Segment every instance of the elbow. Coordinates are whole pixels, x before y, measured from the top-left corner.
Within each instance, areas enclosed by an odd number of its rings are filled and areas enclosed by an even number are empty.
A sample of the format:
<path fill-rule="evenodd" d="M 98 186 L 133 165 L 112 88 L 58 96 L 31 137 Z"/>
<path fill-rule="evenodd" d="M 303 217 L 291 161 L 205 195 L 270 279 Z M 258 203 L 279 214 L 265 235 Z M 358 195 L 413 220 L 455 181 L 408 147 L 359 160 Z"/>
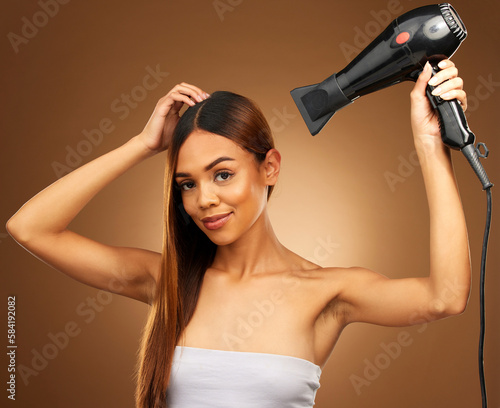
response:
<path fill-rule="evenodd" d="M 18 212 L 11 217 L 6 223 L 5 228 L 9 235 L 20 245 L 26 249 L 31 249 L 38 241 L 44 240 L 48 237 L 58 233 L 59 231 L 55 232 L 46 228 L 41 228 L 39 224 L 33 217 L 29 216 L 28 217 Z"/>
<path fill-rule="evenodd" d="M 464 299 L 466 300 L 458 300 L 454 302 L 447 306 L 446 313 L 447 316 L 455 316 L 460 315 L 465 312 L 467 306 L 468 300 L 469 299 Z"/>
<path fill-rule="evenodd" d="M 30 238 L 28 233 L 28 229 L 22 226 L 22 223 L 16 215 L 14 215 L 7 221 L 6 226 L 6 230 L 9 235 L 17 242 L 22 245 L 23 245 L 29 242 Z"/>
<path fill-rule="evenodd" d="M 434 316 L 436 320 L 439 319 L 454 316 L 460 315 L 465 312 L 468 302 L 469 293 L 467 290 L 467 293 L 463 293 L 454 297 L 453 299 L 449 299 L 445 300 L 438 298 L 430 302 L 430 315 Z"/>
<path fill-rule="evenodd" d="M 15 216 L 12 216 L 7 222 L 5 226 L 7 232 L 11 237 L 15 238 L 17 228 L 15 220 Z"/>
<path fill-rule="evenodd" d="M 455 290 L 454 296 L 450 297 L 448 304 L 447 311 L 450 316 L 457 315 L 464 313 L 467 307 L 470 295 L 471 282 L 470 279 L 470 268 L 468 268 L 467 278 L 463 279 L 466 281 L 461 285 L 456 285 Z"/>
<path fill-rule="evenodd" d="M 437 319 L 442 318 L 459 315 L 465 312 L 469 300 L 471 283 L 471 274 L 470 265 L 466 265 L 462 268 L 455 268 L 453 277 L 441 280 L 438 288 L 434 287 L 430 293 L 431 297 L 428 302 L 430 314 Z"/>

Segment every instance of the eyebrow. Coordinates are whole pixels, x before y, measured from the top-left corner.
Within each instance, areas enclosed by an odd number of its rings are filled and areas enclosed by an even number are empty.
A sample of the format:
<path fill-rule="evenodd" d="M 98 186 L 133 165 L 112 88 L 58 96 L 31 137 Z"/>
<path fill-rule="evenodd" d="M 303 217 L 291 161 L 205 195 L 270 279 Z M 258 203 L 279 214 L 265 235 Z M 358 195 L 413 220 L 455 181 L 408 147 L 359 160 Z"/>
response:
<path fill-rule="evenodd" d="M 205 165 L 204 171 L 208 171 L 218 164 L 224 161 L 234 161 L 235 159 L 230 157 L 224 156 L 218 158 L 206 166 Z M 174 174 L 174 178 L 185 177 L 189 177 L 192 175 L 189 173 L 179 172 Z"/>

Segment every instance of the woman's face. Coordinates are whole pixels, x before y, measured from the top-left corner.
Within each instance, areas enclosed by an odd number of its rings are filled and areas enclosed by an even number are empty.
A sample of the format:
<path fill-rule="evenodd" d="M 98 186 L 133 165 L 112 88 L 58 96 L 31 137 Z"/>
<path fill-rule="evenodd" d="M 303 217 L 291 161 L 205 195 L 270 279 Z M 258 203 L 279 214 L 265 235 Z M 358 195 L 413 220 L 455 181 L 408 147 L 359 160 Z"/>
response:
<path fill-rule="evenodd" d="M 179 150 L 177 167 L 175 171 L 175 182 L 180 188 L 184 207 L 186 211 L 201 230 L 217 245 L 226 245 L 235 241 L 251 228 L 262 214 L 267 202 L 267 188 L 269 184 L 264 164 L 259 164 L 253 154 L 244 149 L 230 139 L 204 131 L 196 130 L 188 137 Z"/>

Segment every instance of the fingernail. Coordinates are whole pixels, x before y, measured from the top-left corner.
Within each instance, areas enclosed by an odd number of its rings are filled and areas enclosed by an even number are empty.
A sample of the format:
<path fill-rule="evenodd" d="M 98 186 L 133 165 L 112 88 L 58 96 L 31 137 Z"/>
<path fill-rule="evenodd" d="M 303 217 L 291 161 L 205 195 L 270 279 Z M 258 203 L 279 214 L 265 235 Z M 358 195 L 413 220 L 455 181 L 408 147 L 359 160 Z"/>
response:
<path fill-rule="evenodd" d="M 448 93 L 445 93 L 439 96 L 442 98 L 447 98 L 451 96 L 451 93 L 447 92 Z"/>
<path fill-rule="evenodd" d="M 204 93 L 205 97 L 205 98 L 209 98 L 210 96 L 210 94 L 206 93 Z"/>
<path fill-rule="evenodd" d="M 200 102 L 204 99 L 199 95 L 196 95 L 196 99 L 199 103 Z"/>
<path fill-rule="evenodd" d="M 438 65 L 441 69 L 446 68 L 448 66 L 447 61 L 443 60 L 439 62 Z"/>
<path fill-rule="evenodd" d="M 438 83 L 438 79 L 436 77 L 432 77 L 428 82 L 429 85 L 433 86 L 437 84 Z"/>
<path fill-rule="evenodd" d="M 442 89 L 441 87 L 437 87 L 439 88 L 435 88 L 432 92 L 432 95 L 439 95 L 441 93 Z"/>

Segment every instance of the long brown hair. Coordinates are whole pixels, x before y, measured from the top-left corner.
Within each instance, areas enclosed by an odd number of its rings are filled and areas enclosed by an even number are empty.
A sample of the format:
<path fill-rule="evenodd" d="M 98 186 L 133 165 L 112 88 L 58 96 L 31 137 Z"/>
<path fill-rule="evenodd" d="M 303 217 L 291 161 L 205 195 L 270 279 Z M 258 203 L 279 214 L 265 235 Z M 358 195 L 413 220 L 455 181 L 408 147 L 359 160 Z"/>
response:
<path fill-rule="evenodd" d="M 175 348 L 183 331 L 193 315 L 205 272 L 213 262 L 217 248 L 190 218 L 184 210 L 180 192 L 175 186 L 174 174 L 177 164 L 179 150 L 186 139 L 194 130 L 202 130 L 226 137 L 254 154 L 257 163 L 262 163 L 268 151 L 275 147 L 269 125 L 259 108 L 250 99 L 230 92 L 219 91 L 213 93 L 211 97 L 187 109 L 178 122 L 169 147 L 165 176 L 163 245 L 161 271 L 154 298 L 143 333 L 139 353 L 137 373 L 136 408 L 163 408 L 167 406 L 167 390 Z M 274 186 L 269 186 L 267 199 L 271 194 Z"/>

